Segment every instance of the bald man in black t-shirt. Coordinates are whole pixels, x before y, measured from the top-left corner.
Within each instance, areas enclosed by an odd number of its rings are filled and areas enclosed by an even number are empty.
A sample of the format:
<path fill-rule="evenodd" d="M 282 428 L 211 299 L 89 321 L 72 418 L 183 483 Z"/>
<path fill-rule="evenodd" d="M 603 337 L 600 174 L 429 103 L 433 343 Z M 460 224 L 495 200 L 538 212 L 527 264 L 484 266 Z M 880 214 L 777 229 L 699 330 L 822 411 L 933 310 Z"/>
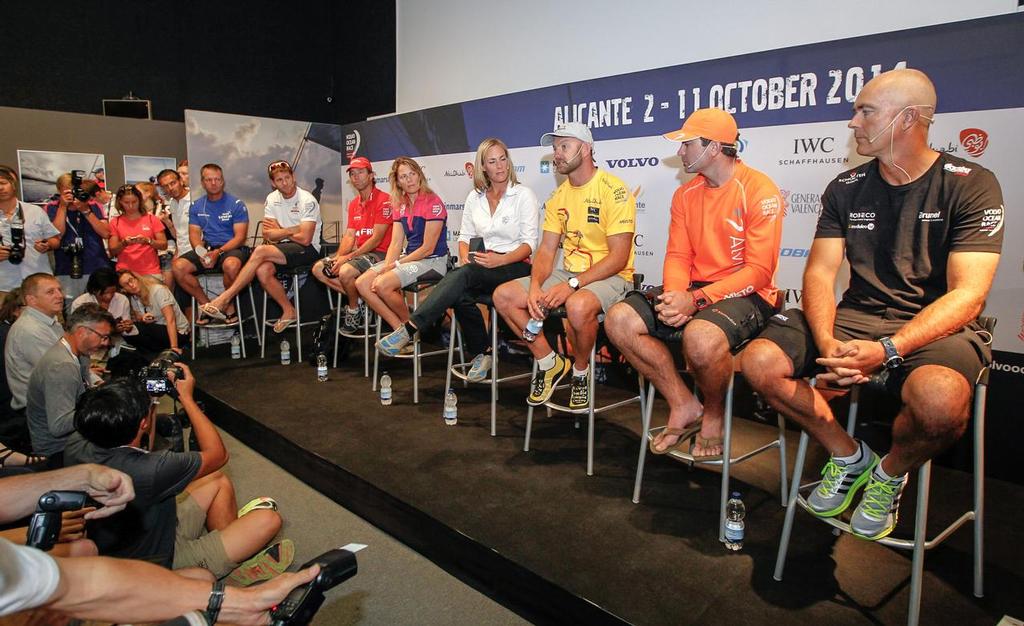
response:
<path fill-rule="evenodd" d="M 773 317 L 765 331 L 744 350 L 743 374 L 770 403 L 816 439 L 831 453 L 821 482 L 807 498 L 811 511 L 822 517 L 838 516 L 848 507 L 861 487 L 865 492 L 850 521 L 855 535 L 872 540 L 883 538 L 895 527 L 900 496 L 911 471 L 952 445 L 965 431 L 974 382 L 991 357 L 988 338 L 976 324 L 999 262 L 1003 231 L 1003 203 L 1000 186 L 991 172 L 977 164 L 931 150 L 927 134 L 937 104 L 933 84 L 921 71 L 904 69 L 883 73 L 868 83 L 857 98 L 851 123 L 859 154 L 875 159 L 836 177 L 825 190 L 821 214 L 803 278 L 803 310 L 788 310 Z M 812 376 L 842 386 L 860 384 L 881 373 L 887 388 L 901 396 L 902 407 L 894 422 L 892 450 L 880 459 L 865 443 L 856 441 L 837 423 L 823 395 L 802 379 Z M 836 277 L 845 256 L 851 266 L 850 284 L 837 308 L 834 295 Z"/>

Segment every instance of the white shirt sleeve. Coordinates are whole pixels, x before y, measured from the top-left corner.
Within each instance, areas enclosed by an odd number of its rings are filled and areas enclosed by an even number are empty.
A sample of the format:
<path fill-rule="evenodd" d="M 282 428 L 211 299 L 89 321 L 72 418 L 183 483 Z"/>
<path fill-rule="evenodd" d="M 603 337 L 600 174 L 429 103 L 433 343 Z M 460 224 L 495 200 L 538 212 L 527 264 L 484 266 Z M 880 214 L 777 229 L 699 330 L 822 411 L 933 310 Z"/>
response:
<path fill-rule="evenodd" d="M 474 214 L 480 202 L 480 194 L 475 189 L 470 191 L 465 202 L 459 234 L 458 241 L 468 243 L 472 237 L 478 236 L 474 223 Z"/>
<path fill-rule="evenodd" d="M 59 567 L 53 558 L 38 549 L 15 545 L 5 539 L 0 539 L 0 616 L 43 605 L 56 591 L 60 577 Z"/>
<path fill-rule="evenodd" d="M 532 253 L 536 252 L 536 247 L 539 230 L 539 212 L 537 199 L 534 193 L 529 187 L 521 186 L 518 195 L 516 208 L 518 213 L 519 237 L 520 242 L 529 245 Z"/>
<path fill-rule="evenodd" d="M 312 195 L 307 193 L 304 196 L 301 201 L 302 205 L 300 212 L 300 222 L 319 222 L 321 219 L 321 210 L 319 204 Z"/>

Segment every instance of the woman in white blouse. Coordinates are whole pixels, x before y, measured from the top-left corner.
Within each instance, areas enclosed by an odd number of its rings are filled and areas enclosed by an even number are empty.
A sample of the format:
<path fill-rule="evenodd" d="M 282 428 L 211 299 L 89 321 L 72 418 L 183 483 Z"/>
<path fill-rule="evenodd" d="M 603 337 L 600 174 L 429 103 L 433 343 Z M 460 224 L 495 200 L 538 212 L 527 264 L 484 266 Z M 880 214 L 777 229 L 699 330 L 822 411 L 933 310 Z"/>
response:
<path fill-rule="evenodd" d="M 407 344 L 418 329 L 425 328 L 441 319 L 448 308 L 455 308 L 467 347 L 475 356 L 467 376 L 472 382 L 485 379 L 492 363 L 486 326 L 479 309 L 473 301 L 475 296 L 490 295 L 499 284 L 530 275 L 529 259 L 537 242 L 539 212 L 537 200 L 533 191 L 518 182 L 507 146 L 500 139 L 488 138 L 481 143 L 476 153 L 473 178 L 474 188 L 466 198 L 458 242 L 460 267 L 446 275 L 411 316 L 409 322 L 381 340 L 377 346 L 387 354 L 396 354 Z"/>

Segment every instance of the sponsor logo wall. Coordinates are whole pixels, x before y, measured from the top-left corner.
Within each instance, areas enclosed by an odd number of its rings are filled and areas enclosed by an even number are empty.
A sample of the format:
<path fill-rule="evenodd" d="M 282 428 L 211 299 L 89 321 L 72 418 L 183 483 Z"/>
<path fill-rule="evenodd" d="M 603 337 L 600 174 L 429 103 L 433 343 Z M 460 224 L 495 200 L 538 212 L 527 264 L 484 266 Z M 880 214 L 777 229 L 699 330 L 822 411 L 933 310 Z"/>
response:
<path fill-rule="evenodd" d="M 540 135 L 562 120 L 586 122 L 595 134 L 597 165 L 623 179 L 637 198 L 636 265 L 648 284 L 660 284 L 667 236 L 671 195 L 688 177 L 675 153 L 679 144 L 662 139 L 660 134 L 678 128 L 687 114 L 698 107 L 719 106 L 733 111 L 741 128 L 740 155 L 750 166 L 768 173 L 780 188 L 785 217 L 777 283 L 788 290 L 788 305 L 799 306 L 801 278 L 821 208 L 821 195 L 831 179 L 866 160 L 857 154 L 847 124 L 854 99 L 867 80 L 884 70 L 906 66 L 925 70 L 936 83 L 940 101 L 929 141 L 935 149 L 974 161 L 994 171 L 1001 183 L 1006 207 L 1024 207 L 1024 188 L 1012 148 L 1022 144 L 1024 132 L 1020 122 L 1024 105 L 1024 65 L 1020 55 L 1005 55 L 1024 35 L 1024 14 L 873 36 L 647 71 L 462 103 L 343 127 L 344 163 L 357 154 L 372 159 L 379 178 L 385 177 L 392 159 L 403 154 L 417 158 L 449 210 L 449 237 L 454 249 L 463 203 L 473 184 L 464 169 L 480 140 L 495 135 L 509 143 L 520 181 L 532 188 L 542 202 L 562 180 L 554 174 L 551 150 L 538 145 Z M 1003 255 L 985 313 L 999 318 L 994 344 L 997 350 L 1024 354 L 1024 277 L 1022 273 L 1024 222 L 1013 209 L 1007 223 L 995 215 L 989 229 L 1004 232 Z M 980 40 L 993 43 L 967 61 L 949 40 Z M 852 219 L 852 227 L 872 229 L 878 216 L 865 214 Z M 346 203 L 353 191 L 345 187 Z"/>

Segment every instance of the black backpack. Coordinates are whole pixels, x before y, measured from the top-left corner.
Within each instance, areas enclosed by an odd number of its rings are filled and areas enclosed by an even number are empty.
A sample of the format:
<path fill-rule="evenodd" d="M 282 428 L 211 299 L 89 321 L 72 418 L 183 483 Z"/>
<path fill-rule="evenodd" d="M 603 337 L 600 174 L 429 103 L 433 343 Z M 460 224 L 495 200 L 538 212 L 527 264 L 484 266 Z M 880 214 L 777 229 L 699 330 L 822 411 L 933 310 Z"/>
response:
<path fill-rule="evenodd" d="M 324 354 L 330 364 L 333 360 L 334 354 L 334 347 L 335 311 L 331 311 L 321 318 L 314 332 L 312 345 L 306 362 L 315 367 L 317 363 L 318 354 Z M 350 350 L 350 340 L 345 337 L 339 337 L 338 350 L 339 348 L 338 361 L 341 362 L 347 360 Z"/>

